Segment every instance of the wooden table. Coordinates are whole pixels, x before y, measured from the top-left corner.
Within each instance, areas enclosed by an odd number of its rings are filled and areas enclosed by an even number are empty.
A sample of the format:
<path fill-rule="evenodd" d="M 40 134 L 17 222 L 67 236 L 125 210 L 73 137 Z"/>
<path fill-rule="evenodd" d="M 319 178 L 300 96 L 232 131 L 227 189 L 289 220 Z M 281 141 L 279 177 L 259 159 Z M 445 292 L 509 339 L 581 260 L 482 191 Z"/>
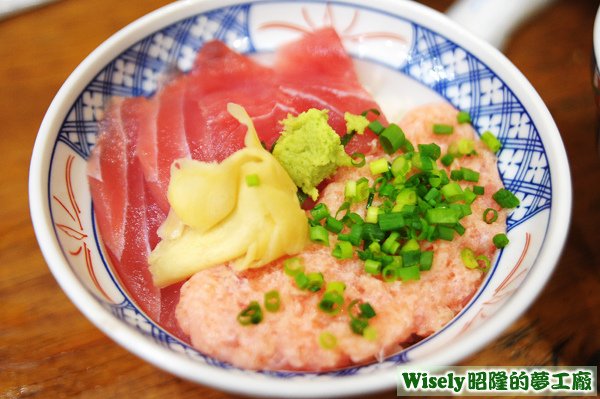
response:
<path fill-rule="evenodd" d="M 3 172 L 0 176 L 0 389 L 0 397 L 83 398 L 142 398 L 185 397 L 224 398 L 230 395 L 182 380 L 159 370 L 127 352 L 99 331 L 71 304 L 50 273 L 38 249 L 28 212 L 27 181 L 29 159 L 38 127 L 50 102 L 62 83 L 81 60 L 106 38 L 128 23 L 167 2 L 163 0 L 128 1 L 116 0 L 62 0 L 46 7 L 28 12 L 0 22 L 0 158 Z M 574 205 L 570 235 L 560 263 L 546 288 L 531 308 L 494 342 L 466 361 L 465 365 L 598 365 L 600 361 L 600 161 L 595 149 L 596 116 L 590 83 L 590 67 L 593 19 L 600 2 L 587 0 L 563 0 L 556 3 L 516 33 L 505 52 L 537 89 L 549 108 L 562 134 L 571 164 L 574 190 Z M 439 0 L 423 1 L 442 11 L 451 2 Z M 372 397 L 394 397 L 396 392 L 390 391 Z"/>

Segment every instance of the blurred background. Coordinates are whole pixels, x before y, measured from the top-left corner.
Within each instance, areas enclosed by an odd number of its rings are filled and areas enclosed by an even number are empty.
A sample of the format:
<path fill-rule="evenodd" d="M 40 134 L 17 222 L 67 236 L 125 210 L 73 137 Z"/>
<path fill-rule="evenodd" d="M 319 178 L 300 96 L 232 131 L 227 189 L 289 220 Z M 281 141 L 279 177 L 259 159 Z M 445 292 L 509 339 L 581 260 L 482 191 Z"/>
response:
<path fill-rule="evenodd" d="M 29 216 L 27 192 L 28 165 L 37 131 L 46 110 L 60 86 L 77 65 L 99 44 L 125 25 L 168 2 L 164 0 L 125 1 L 119 0 L 59 0 L 15 14 L 6 14 L 16 0 L 0 0 L 0 106 L 0 239 L 0 398 L 42 397 L 47 398 L 126 398 L 135 395 L 141 398 L 184 397 L 227 398 L 233 396 L 175 378 L 147 364 L 118 346 L 101 333 L 71 304 L 51 275 L 37 246 Z M 594 20 L 600 0 L 556 0 L 516 30 L 506 43 L 504 52 L 531 82 L 547 105 L 559 128 L 570 160 L 574 194 L 574 205 L 569 237 L 563 255 L 551 280 L 533 306 L 493 343 L 461 364 L 466 365 L 598 365 L 600 360 L 600 161 L 596 144 L 597 119 L 591 80 L 592 34 Z M 453 1 L 427 0 L 420 2 L 444 12 Z M 388 391 L 371 397 L 395 397 L 395 391 Z M 33 6 L 40 0 L 27 0 Z"/>

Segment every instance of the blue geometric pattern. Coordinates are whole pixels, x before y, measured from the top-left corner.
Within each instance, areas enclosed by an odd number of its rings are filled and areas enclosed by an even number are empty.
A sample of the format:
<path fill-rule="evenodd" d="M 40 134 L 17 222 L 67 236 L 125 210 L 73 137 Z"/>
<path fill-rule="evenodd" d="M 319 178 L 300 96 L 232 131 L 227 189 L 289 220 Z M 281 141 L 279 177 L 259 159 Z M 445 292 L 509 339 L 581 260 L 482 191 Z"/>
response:
<path fill-rule="evenodd" d="M 445 97 L 456 107 L 470 112 L 476 130 L 481 133 L 488 130 L 498 137 L 503 144 L 499 157 L 498 167 L 504 184 L 520 198 L 522 204 L 507 220 L 510 229 L 550 206 L 552 193 L 548 163 L 540 137 L 527 112 L 505 83 L 477 58 L 452 42 L 426 28 L 413 24 L 414 38 L 411 51 L 405 63 L 399 70 Z M 112 96 L 150 96 L 165 82 L 161 80 L 172 72 L 191 70 L 196 53 L 207 40 L 216 39 L 224 41 L 239 52 L 255 52 L 248 27 L 248 17 L 251 5 L 239 5 L 219 9 L 177 22 L 135 44 L 118 56 L 97 75 L 74 104 L 62 126 L 57 140 L 64 143 L 86 160 L 95 143 L 98 127 L 105 105 Z M 127 299 L 118 305 L 103 304 L 118 318 L 164 346 L 205 363 L 222 368 L 233 368 L 230 364 L 205 356 L 189 346 L 172 337 L 141 313 L 135 305 Z M 371 365 L 344 369 L 326 374 L 333 376 L 352 375 L 376 366 Z M 381 365 L 400 364 L 408 361 L 407 350 L 386 359 Z M 306 373 L 264 371 L 260 373 L 284 378 L 302 375 Z"/>

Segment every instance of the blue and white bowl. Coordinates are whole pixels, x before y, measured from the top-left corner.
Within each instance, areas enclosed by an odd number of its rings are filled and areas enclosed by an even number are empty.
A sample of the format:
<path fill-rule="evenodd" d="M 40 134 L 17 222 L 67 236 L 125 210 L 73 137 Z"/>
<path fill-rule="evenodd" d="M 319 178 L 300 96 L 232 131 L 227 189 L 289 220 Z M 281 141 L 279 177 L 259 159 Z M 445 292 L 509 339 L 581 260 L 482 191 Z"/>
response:
<path fill-rule="evenodd" d="M 419 4 L 389 0 L 357 1 L 296 1 L 192 0 L 175 2 L 136 21 L 111 37 L 82 62 L 58 92 L 40 127 L 31 162 L 30 183 L 30 208 L 38 241 L 52 273 L 71 300 L 98 327 L 119 344 L 158 367 L 189 380 L 227 390 L 251 395 L 325 397 L 364 393 L 395 387 L 395 367 L 402 364 L 450 365 L 460 361 L 494 339 L 530 305 L 550 277 L 565 241 L 570 217 L 571 191 L 569 167 L 560 135 L 545 105 L 521 73 L 498 51 L 449 21 L 446 17 Z M 121 288 L 102 245 L 95 224 L 85 165 L 98 133 L 97 123 L 110 96 L 151 96 L 166 75 L 176 69 L 184 72 L 190 69 L 196 53 L 208 39 L 221 39 L 238 51 L 266 58 L 281 44 L 298 37 L 302 30 L 313 30 L 325 25 L 335 26 L 356 63 L 359 76 L 392 121 L 413 106 L 441 98 L 470 113 L 477 132 L 491 131 L 504 143 L 497 164 L 505 186 L 518 196 L 522 204 L 508 218 L 508 234 L 512 244 L 501 252 L 478 292 L 461 312 L 441 331 L 384 361 L 327 373 L 272 372 L 243 370 L 204 355 L 169 334 L 148 318 Z"/>

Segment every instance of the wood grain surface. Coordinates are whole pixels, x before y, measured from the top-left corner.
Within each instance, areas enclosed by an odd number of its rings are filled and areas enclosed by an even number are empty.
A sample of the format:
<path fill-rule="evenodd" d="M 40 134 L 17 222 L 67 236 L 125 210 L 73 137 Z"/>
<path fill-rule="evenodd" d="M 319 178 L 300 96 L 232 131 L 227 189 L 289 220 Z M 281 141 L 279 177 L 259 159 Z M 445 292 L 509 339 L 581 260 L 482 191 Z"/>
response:
<path fill-rule="evenodd" d="M 73 69 L 100 43 L 128 23 L 168 2 L 164 0 L 125 1 L 121 0 L 62 0 L 56 3 L 0 21 L 0 214 L 0 398 L 167 398 L 229 398 L 234 396 L 179 379 L 146 363 L 120 347 L 95 328 L 71 303 L 52 277 L 38 248 L 28 211 L 27 181 L 30 156 L 40 122 L 55 93 Z M 568 242 L 554 275 L 534 305 L 494 342 L 462 363 L 466 365 L 598 365 L 600 360 L 600 160 L 595 148 L 596 116 L 590 81 L 593 21 L 600 2 L 588 0 L 559 0 L 517 31 L 504 52 L 533 84 L 549 108 L 561 132 L 570 161 L 574 193 L 574 207 Z M 451 2 L 431 0 L 422 2 L 443 11 Z M 395 397 L 395 390 L 370 396 L 374 398 Z"/>

